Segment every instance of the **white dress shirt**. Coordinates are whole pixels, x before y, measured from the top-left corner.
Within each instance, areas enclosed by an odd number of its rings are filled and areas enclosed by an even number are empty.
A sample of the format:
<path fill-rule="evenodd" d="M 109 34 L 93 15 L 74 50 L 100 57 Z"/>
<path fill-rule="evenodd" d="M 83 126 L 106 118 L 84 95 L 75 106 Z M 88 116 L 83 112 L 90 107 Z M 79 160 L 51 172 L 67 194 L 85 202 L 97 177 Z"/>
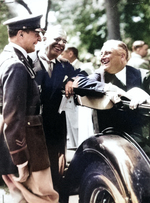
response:
<path fill-rule="evenodd" d="M 121 71 L 115 74 L 118 79 L 125 85 L 126 85 L 126 67 L 124 67 Z"/>

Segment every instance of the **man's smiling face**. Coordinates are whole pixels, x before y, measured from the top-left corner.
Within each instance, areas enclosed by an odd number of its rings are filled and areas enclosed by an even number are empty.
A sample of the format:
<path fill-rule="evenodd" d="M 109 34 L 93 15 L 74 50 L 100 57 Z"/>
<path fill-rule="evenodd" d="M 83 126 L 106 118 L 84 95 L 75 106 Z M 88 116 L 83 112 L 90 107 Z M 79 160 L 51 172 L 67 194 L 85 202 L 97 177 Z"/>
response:
<path fill-rule="evenodd" d="M 63 37 L 59 36 L 59 37 L 54 38 L 54 42 L 50 45 L 51 49 L 51 54 L 55 55 L 55 57 L 57 57 L 64 51 L 65 47 L 66 41 Z"/>
<path fill-rule="evenodd" d="M 120 48 L 118 47 L 119 48 L 114 48 L 110 45 L 112 44 L 106 44 L 108 45 L 104 45 L 101 50 L 101 57 L 100 59 L 102 67 L 106 70 L 104 71 L 106 71 L 112 74 L 114 74 L 118 72 L 123 69 L 122 60 L 122 56 L 120 52 Z"/>
<path fill-rule="evenodd" d="M 65 48 L 65 44 L 67 43 L 66 38 L 67 40 L 67 36 L 65 32 L 65 31 L 60 28 L 57 30 L 56 30 L 54 34 L 53 35 L 53 36 L 48 36 L 46 44 L 47 44 L 47 55 L 50 60 L 56 58 L 63 52 Z M 49 34 L 51 35 L 51 33 Z"/>

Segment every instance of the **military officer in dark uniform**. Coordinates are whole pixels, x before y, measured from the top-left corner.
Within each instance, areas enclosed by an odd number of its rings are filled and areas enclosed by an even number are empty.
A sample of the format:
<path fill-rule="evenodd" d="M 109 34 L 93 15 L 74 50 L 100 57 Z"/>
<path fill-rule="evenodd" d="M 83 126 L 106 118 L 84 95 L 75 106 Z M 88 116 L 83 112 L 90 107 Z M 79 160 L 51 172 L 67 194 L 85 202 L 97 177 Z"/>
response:
<path fill-rule="evenodd" d="M 29 62 L 27 53 L 35 52 L 35 45 L 41 40 L 40 31 L 43 31 L 40 27 L 40 22 L 42 15 L 36 16 L 31 15 L 28 17 L 23 19 L 16 17 L 5 22 L 4 25 L 8 26 L 9 43 L 4 49 L 0 56 L 0 109 L 1 113 L 0 130 L 0 152 L 1 156 L 0 161 L 0 172 L 4 181 L 7 184 L 11 194 L 15 203 L 23 202 L 34 203 L 58 202 L 58 193 L 53 188 L 51 176 L 50 165 L 42 125 L 41 118 L 39 115 L 40 100 L 38 87 L 35 81 L 35 74 L 32 68 L 32 64 Z"/>

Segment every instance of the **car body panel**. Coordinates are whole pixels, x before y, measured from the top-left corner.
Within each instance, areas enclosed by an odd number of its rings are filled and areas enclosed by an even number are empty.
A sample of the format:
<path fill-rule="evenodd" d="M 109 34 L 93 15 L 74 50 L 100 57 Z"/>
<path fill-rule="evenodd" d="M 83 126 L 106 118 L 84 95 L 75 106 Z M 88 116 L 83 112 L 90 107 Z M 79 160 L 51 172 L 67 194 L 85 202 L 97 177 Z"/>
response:
<path fill-rule="evenodd" d="M 91 137 L 83 142 L 79 147 L 76 152 L 71 162 L 64 178 L 65 195 L 78 194 L 80 186 L 80 182 L 88 165 L 94 161 L 99 160 L 105 161 L 110 167 L 113 171 L 119 185 L 121 195 L 126 199 L 126 202 L 132 202 L 137 203 L 142 202 L 142 199 L 145 198 L 150 197 L 150 183 L 149 185 L 150 177 L 150 163 L 149 159 L 145 153 L 141 148 L 128 134 L 122 133 L 117 133 L 112 130 L 109 130 Z"/>

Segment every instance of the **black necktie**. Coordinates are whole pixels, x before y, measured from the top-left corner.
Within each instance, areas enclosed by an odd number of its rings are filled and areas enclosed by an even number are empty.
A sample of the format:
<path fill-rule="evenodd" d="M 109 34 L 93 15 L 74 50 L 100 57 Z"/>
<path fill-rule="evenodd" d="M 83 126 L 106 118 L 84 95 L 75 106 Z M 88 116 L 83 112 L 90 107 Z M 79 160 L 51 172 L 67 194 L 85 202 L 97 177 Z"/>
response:
<path fill-rule="evenodd" d="M 107 72 L 106 71 L 104 75 L 105 79 L 105 83 L 107 83 L 111 82 L 113 85 L 116 78 L 115 74 L 111 74 Z"/>
<path fill-rule="evenodd" d="M 106 71 L 104 75 L 105 79 L 105 83 L 109 83 L 110 82 L 113 84 L 117 86 L 125 91 L 126 91 L 126 86 L 117 78 L 115 74 L 111 74 L 107 72 Z"/>
<path fill-rule="evenodd" d="M 33 63 L 32 59 L 28 56 L 27 55 L 27 59 L 31 67 L 32 69 L 33 67 Z"/>

